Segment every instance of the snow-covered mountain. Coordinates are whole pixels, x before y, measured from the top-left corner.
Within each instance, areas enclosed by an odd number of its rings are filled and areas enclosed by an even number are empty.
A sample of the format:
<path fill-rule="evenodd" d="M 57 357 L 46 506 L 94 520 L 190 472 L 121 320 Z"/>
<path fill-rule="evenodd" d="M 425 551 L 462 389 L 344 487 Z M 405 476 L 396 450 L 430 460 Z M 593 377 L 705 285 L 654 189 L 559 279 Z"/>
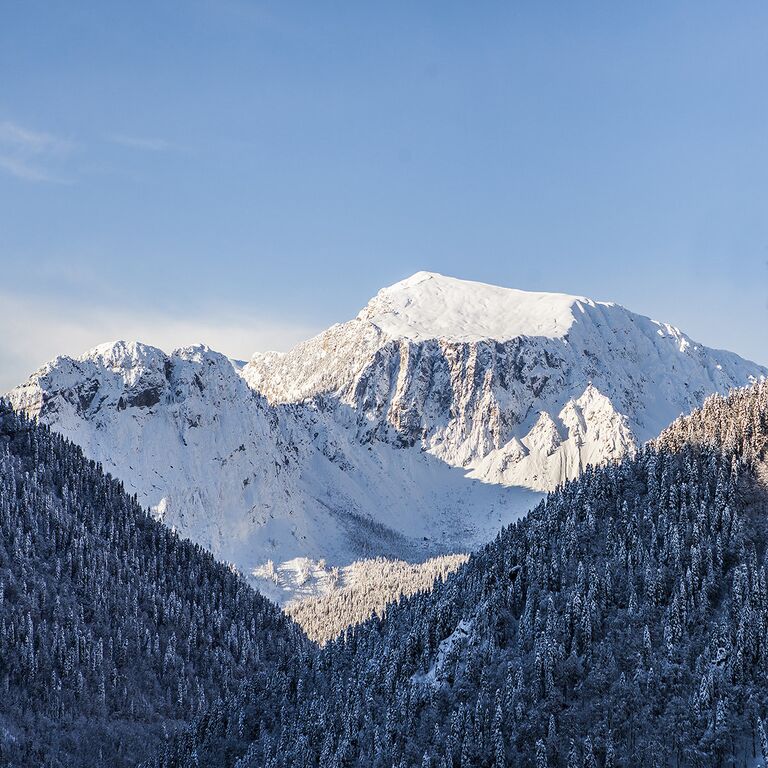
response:
<path fill-rule="evenodd" d="M 400 446 L 418 446 L 440 460 L 486 482 L 550 490 L 563 479 L 576 477 L 585 465 L 620 457 L 656 434 L 680 414 L 700 405 L 707 393 L 724 391 L 765 374 L 766 370 L 733 354 L 700 346 L 676 328 L 633 313 L 620 306 L 562 294 L 524 292 L 421 272 L 380 292 L 354 320 L 333 327 L 287 353 L 259 354 L 243 370 L 243 378 L 275 404 L 321 399 L 339 411 L 339 421 L 347 419 L 361 441 L 379 440 Z"/>
<path fill-rule="evenodd" d="M 311 594 L 334 580 L 328 574 L 361 558 L 381 556 L 418 560 L 438 553 L 464 551 L 490 538 L 501 525 L 519 516 L 543 492 L 588 464 L 619 457 L 712 394 L 767 374 L 767 370 L 731 354 L 700 346 L 676 329 L 634 314 L 618 306 L 559 294 L 529 293 L 420 273 L 379 293 L 354 320 L 333 327 L 287 353 L 257 354 L 244 368 L 202 345 L 167 354 L 143 344 L 118 342 L 97 347 L 78 359 L 58 357 L 9 394 L 13 404 L 69 437 L 116 476 L 163 520 L 247 572 L 263 577 L 260 586 L 279 598 L 298 592 Z"/>
<path fill-rule="evenodd" d="M 202 346 L 177 350 L 171 356 L 143 344 L 118 342 L 99 346 L 77 359 L 58 357 L 9 394 L 13 404 L 71 439 L 97 460 L 168 524 L 259 579 L 260 588 L 279 600 L 285 595 L 311 595 L 333 584 L 333 566 L 346 566 L 359 559 L 381 556 L 419 561 L 432 555 L 480 545 L 503 524 L 521 515 L 538 497 L 530 491 L 516 491 L 466 478 L 464 473 L 419 450 L 402 450 L 386 443 L 364 446 L 321 405 L 272 406 L 249 386 L 229 359 Z M 349 571 L 343 570 L 338 586 L 350 586 Z"/>

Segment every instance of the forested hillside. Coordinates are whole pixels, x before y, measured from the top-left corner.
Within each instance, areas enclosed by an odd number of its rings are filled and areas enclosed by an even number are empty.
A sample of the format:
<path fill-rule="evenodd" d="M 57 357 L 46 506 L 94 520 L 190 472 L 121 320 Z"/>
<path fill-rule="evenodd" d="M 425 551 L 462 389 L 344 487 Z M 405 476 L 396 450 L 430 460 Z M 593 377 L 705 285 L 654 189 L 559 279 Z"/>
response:
<path fill-rule="evenodd" d="M 768 457 L 768 379 L 752 386 L 732 390 L 727 396 L 714 394 L 707 398 L 702 407 L 679 419 L 663 431 L 656 442 L 659 446 L 677 450 L 686 444 L 711 447 L 734 452 L 753 465 L 764 463 Z"/>
<path fill-rule="evenodd" d="M 32 423 L 0 401 L 0 766 L 132 766 L 159 748 L 166 733 L 237 690 L 245 676 L 252 695 L 266 702 L 274 693 L 279 698 L 296 683 L 291 670 L 303 664 L 311 648 L 292 621 L 201 548 L 184 541 L 153 519 L 93 462 L 84 458 L 79 448 L 43 427 Z"/>
<path fill-rule="evenodd" d="M 198 720 L 193 733 L 170 746 L 157 760 L 160 766 L 231 765 L 240 753 L 239 768 L 333 766 L 453 768 L 517 766 L 606 766 L 728 766 L 762 759 L 768 751 L 763 720 L 768 712 L 768 616 L 766 495 L 753 470 L 766 432 L 766 386 L 762 385 L 710 403 L 701 413 L 675 424 L 658 447 L 642 449 L 635 458 L 587 472 L 550 495 L 526 519 L 507 528 L 446 582 L 390 608 L 384 620 L 373 619 L 325 647 L 315 668 L 307 670 L 268 723 L 247 718 L 243 698 Z M 726 452 L 709 444 L 733 434 Z"/>
<path fill-rule="evenodd" d="M 224 766 L 281 768 L 347 766 L 450 768 L 521 766 L 722 766 L 762 760 L 768 749 L 763 721 L 768 714 L 768 505 L 759 470 L 768 442 L 768 386 L 762 384 L 709 400 L 701 410 L 675 423 L 637 457 L 585 472 L 581 479 L 567 483 L 432 590 L 409 597 L 318 650 L 271 604 L 250 589 L 236 573 L 158 523 L 75 446 L 3 406 L 0 412 L 0 764 L 14 766 L 130 766 L 146 759 L 161 767 Z"/>

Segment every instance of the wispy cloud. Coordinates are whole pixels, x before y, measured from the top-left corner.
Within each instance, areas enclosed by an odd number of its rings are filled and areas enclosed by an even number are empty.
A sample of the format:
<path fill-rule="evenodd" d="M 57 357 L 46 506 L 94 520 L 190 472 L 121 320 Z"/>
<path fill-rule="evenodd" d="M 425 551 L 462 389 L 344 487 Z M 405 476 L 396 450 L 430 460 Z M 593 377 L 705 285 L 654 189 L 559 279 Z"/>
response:
<path fill-rule="evenodd" d="M 61 354 L 78 356 L 100 343 L 120 339 L 142 341 L 168 351 L 184 346 L 202 343 L 235 359 L 249 359 L 254 352 L 273 349 L 284 350 L 317 333 L 319 329 L 299 324 L 283 318 L 255 315 L 245 312 L 213 310 L 187 319 L 178 313 L 98 306 L 80 307 L 45 296 L 25 296 L 0 292 L 0 394 L 20 383 L 45 362 Z"/>
<path fill-rule="evenodd" d="M 35 166 L 17 157 L 0 155 L 0 169 L 17 178 L 25 181 L 34 182 L 63 183 L 67 183 L 67 181 L 58 177 L 41 168 Z"/>
<path fill-rule="evenodd" d="M 33 131 L 12 122 L 6 121 L 0 123 L 0 143 L 6 146 L 11 146 L 35 154 L 69 152 L 73 147 L 72 142 L 60 138 L 48 133 Z"/>
<path fill-rule="evenodd" d="M 0 122 L 0 169 L 18 179 L 29 182 L 68 183 L 60 175 L 49 170 L 49 166 L 74 149 L 74 143 L 51 134 L 32 130 L 9 121 Z"/>
<path fill-rule="evenodd" d="M 171 143 L 161 138 L 131 136 L 122 134 L 109 136 L 110 141 L 116 144 L 130 148 L 154 152 L 162 152 L 172 149 Z"/>

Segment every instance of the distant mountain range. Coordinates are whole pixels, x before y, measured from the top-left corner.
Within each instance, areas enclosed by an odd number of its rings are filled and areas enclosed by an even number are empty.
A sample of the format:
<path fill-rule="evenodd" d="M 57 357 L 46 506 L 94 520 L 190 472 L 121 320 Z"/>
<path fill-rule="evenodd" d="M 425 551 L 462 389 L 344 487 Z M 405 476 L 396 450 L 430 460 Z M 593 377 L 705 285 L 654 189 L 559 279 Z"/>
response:
<path fill-rule="evenodd" d="M 280 600 L 317 594 L 352 583 L 360 568 L 347 568 L 353 561 L 381 556 L 417 561 L 442 553 L 469 551 L 487 541 L 562 481 L 578 476 L 586 466 L 629 456 L 679 415 L 701 405 L 706 396 L 765 377 L 768 371 L 731 353 L 706 348 L 673 327 L 633 313 L 617 305 L 561 294 L 532 293 L 463 281 L 431 273 L 419 273 L 382 291 L 352 320 L 333 327 L 286 353 L 258 353 L 244 367 L 203 346 L 181 349 L 169 354 L 134 341 L 103 344 L 77 359 L 57 357 L 8 394 L 13 406 L 72 440 L 122 482 L 158 518 L 255 579 L 260 589 Z"/>

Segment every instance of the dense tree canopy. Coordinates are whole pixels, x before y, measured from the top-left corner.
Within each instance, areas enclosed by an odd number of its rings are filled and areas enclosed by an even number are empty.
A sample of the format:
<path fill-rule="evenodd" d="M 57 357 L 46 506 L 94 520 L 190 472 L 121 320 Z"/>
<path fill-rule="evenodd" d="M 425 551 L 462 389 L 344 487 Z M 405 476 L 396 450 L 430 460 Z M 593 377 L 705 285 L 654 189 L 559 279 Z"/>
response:
<path fill-rule="evenodd" d="M 251 689 L 262 694 L 292 685 L 291 673 L 311 647 L 289 619 L 204 550 L 182 540 L 155 520 L 71 443 L 16 414 L 0 401 L 0 764 L 22 766 L 134 765 L 161 745 L 166 733 L 234 693 L 246 676 Z"/>

